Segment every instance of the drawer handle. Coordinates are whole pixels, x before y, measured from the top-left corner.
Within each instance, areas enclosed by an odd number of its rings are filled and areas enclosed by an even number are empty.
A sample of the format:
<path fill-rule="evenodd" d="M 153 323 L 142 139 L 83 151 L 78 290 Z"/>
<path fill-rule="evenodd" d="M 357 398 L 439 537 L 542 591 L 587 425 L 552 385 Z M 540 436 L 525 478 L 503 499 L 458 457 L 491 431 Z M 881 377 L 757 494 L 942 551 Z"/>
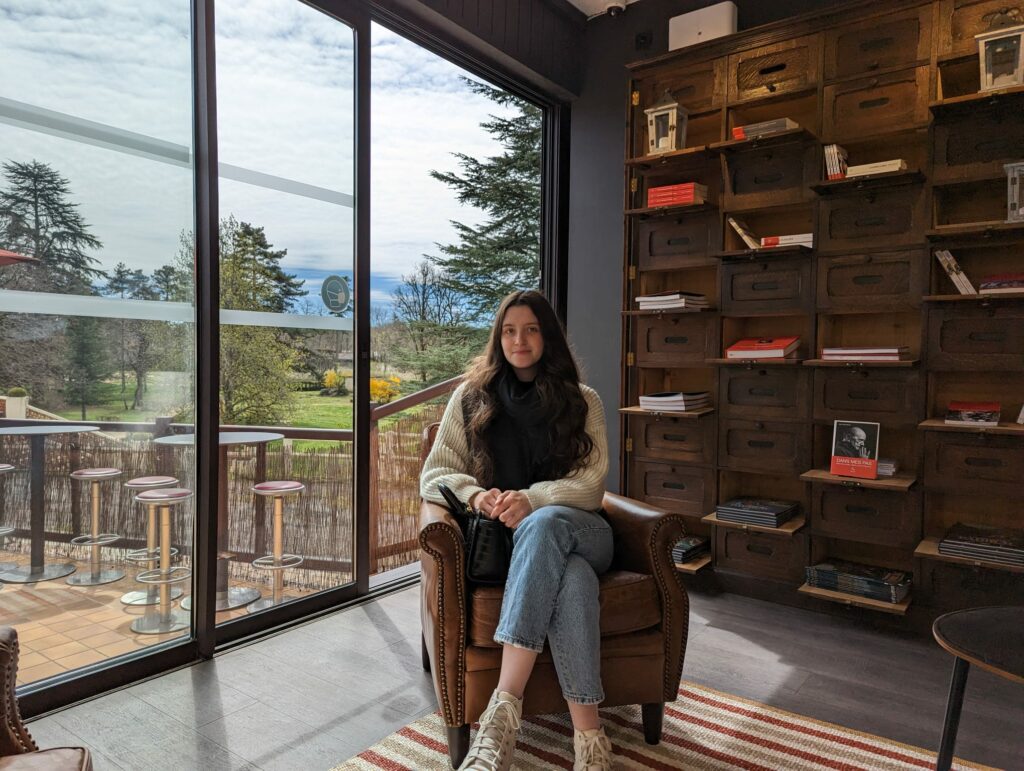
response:
<path fill-rule="evenodd" d="M 878 513 L 876 508 L 868 506 L 861 506 L 846 504 L 845 509 L 848 513 L 866 515 L 874 515 Z"/>
<path fill-rule="evenodd" d="M 964 462 L 967 466 L 975 466 L 995 468 L 1003 466 L 1003 461 L 998 458 L 967 457 Z"/>
<path fill-rule="evenodd" d="M 775 442 L 768 440 L 748 440 L 747 444 L 751 447 L 758 448 L 764 448 L 769 449 L 775 447 Z"/>
<path fill-rule="evenodd" d="M 868 217 L 857 219 L 854 224 L 859 227 L 872 227 L 886 224 L 888 221 L 887 217 L 881 216 L 875 216 L 871 217 Z"/>
<path fill-rule="evenodd" d="M 669 344 L 680 345 L 685 344 L 689 341 L 687 336 L 668 336 L 664 338 L 665 343 Z"/>
<path fill-rule="evenodd" d="M 886 48 L 892 45 L 895 40 L 890 36 L 863 41 L 860 43 L 859 48 L 862 52 L 874 51 Z M 878 62 L 873 62 L 874 68 L 878 66 Z"/>
<path fill-rule="evenodd" d="M 671 246 L 675 246 L 688 245 L 691 243 L 691 238 L 688 236 L 681 236 L 667 239 L 667 245 Z"/>
<path fill-rule="evenodd" d="M 775 550 L 767 545 L 751 543 L 746 544 L 747 551 L 768 556 L 772 556 Z"/>
<path fill-rule="evenodd" d="M 987 333 L 977 332 L 973 332 L 968 335 L 968 340 L 983 342 L 1003 342 L 1005 339 L 1005 332 L 991 332 Z"/>
<path fill-rule="evenodd" d="M 684 442 L 688 440 L 688 435 L 680 434 L 664 434 L 663 436 L 666 441 L 677 442 Z"/>
<path fill-rule="evenodd" d="M 781 72 L 787 68 L 787 62 L 781 62 L 767 66 L 758 70 L 758 73 L 763 76 Z"/>
<path fill-rule="evenodd" d="M 780 287 L 777 282 L 754 282 L 751 286 L 752 291 L 763 291 L 776 290 Z"/>
<path fill-rule="evenodd" d="M 879 97 L 872 99 L 864 100 L 859 103 L 859 108 L 864 110 L 882 107 L 890 103 L 890 99 L 887 97 Z"/>
<path fill-rule="evenodd" d="M 748 389 L 748 394 L 754 396 L 765 396 L 772 397 L 776 395 L 777 391 L 773 388 L 753 387 Z"/>
<path fill-rule="evenodd" d="M 870 275 L 861 275 L 853 278 L 852 283 L 859 285 L 877 284 L 882 282 L 884 276 L 876 274 L 872 274 Z"/>
<path fill-rule="evenodd" d="M 879 397 L 879 393 L 872 391 L 849 391 L 847 396 L 851 399 L 856 400 L 877 400 Z"/>
<path fill-rule="evenodd" d="M 686 484 L 679 482 L 664 482 L 662 486 L 667 489 L 680 490 L 686 490 Z"/>
<path fill-rule="evenodd" d="M 782 180 L 784 175 L 780 172 L 773 173 L 761 176 L 755 175 L 753 181 L 757 185 L 770 184 Z"/>

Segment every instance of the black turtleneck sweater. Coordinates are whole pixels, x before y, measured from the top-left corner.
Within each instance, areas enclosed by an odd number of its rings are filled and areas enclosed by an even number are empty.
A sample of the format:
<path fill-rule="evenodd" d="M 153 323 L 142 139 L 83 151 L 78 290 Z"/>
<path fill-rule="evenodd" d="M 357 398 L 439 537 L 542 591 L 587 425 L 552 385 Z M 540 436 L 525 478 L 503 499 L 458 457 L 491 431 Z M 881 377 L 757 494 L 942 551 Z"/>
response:
<path fill-rule="evenodd" d="M 501 490 L 519 490 L 528 488 L 533 483 L 551 479 L 545 463 L 550 448 L 549 419 L 541 410 L 534 381 L 520 381 L 513 372 L 506 372 L 498 382 L 497 393 L 500 408 L 496 418 L 486 432 L 486 439 L 494 461 L 494 473 L 491 486 Z"/>

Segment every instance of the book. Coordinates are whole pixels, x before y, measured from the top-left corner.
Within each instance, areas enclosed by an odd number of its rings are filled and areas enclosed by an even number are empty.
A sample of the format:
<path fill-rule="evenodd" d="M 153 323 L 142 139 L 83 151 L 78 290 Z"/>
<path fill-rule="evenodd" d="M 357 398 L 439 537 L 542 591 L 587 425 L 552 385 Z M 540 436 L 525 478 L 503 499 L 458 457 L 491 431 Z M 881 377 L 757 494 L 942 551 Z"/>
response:
<path fill-rule="evenodd" d="M 912 579 L 909 573 L 895 569 L 861 564 L 843 560 L 832 560 L 805 567 L 805 575 L 809 585 L 848 593 L 864 597 L 895 603 L 904 600 L 909 594 L 912 584 Z"/>
<path fill-rule="evenodd" d="M 894 159 L 890 160 L 858 165 L 849 166 L 846 171 L 846 177 L 855 177 L 868 175 L 900 171 L 904 171 L 908 168 L 905 159 Z"/>
<path fill-rule="evenodd" d="M 947 407 L 947 412 L 943 422 L 948 425 L 995 427 L 999 426 L 1002 405 L 998 402 L 979 402 L 951 401 Z"/>
<path fill-rule="evenodd" d="M 638 295 L 634 298 L 636 302 L 640 303 L 645 302 L 655 302 L 673 300 L 684 300 L 694 302 L 701 302 L 706 304 L 707 300 L 706 295 L 698 293 L 675 290 L 665 290 L 665 291 L 642 295 Z"/>
<path fill-rule="evenodd" d="M 829 180 L 836 180 L 845 178 L 847 169 L 847 150 L 836 144 L 830 144 L 825 146 L 824 151 L 826 166 L 826 178 Z"/>
<path fill-rule="evenodd" d="M 833 348 L 822 348 L 821 353 L 821 359 L 831 361 L 862 361 L 866 362 L 899 361 L 909 353 L 909 348 L 905 346 L 895 347 L 861 348 L 855 347 Z"/>
<path fill-rule="evenodd" d="M 673 546 L 672 553 L 673 561 L 678 564 L 683 564 L 692 560 L 698 556 L 709 551 L 710 543 L 708 537 L 693 535 L 683 537 Z"/>
<path fill-rule="evenodd" d="M 669 197 L 679 195 L 691 195 L 696 193 L 706 196 L 709 188 L 704 184 L 691 182 L 667 185 L 657 186 L 648 189 L 648 197 Z"/>
<path fill-rule="evenodd" d="M 716 507 L 716 517 L 724 521 L 768 527 L 778 527 L 793 518 L 799 511 L 799 503 L 792 501 L 746 497 L 732 498 Z"/>
<path fill-rule="evenodd" d="M 982 278 L 979 283 L 978 290 L 978 294 L 994 294 L 1017 293 L 1024 293 L 1024 273 L 1008 273 L 989 276 Z"/>
<path fill-rule="evenodd" d="M 813 246 L 813 233 L 805 233 L 803 234 L 797 234 L 773 236 L 765 236 L 760 239 L 760 248 L 793 245 L 798 245 Z"/>
<path fill-rule="evenodd" d="M 755 249 L 760 248 L 760 240 L 749 228 L 745 223 L 731 216 L 727 216 L 728 223 L 742 239 L 748 248 Z"/>
<path fill-rule="evenodd" d="M 796 336 L 774 338 L 746 338 L 736 341 L 726 349 L 726 359 L 768 359 L 785 358 L 794 354 L 799 346 L 800 338 Z"/>
<path fill-rule="evenodd" d="M 879 477 L 893 477 L 897 472 L 899 468 L 899 464 L 896 460 L 892 459 L 879 458 L 877 470 Z"/>
<path fill-rule="evenodd" d="M 659 392 L 651 394 L 639 396 L 639 405 L 645 409 L 664 411 L 685 411 L 704 408 L 711 405 L 710 392 Z"/>
<path fill-rule="evenodd" d="M 799 124 L 789 118 L 780 118 L 776 119 L 733 127 L 732 132 L 733 139 L 738 140 L 751 139 L 780 132 L 799 128 Z"/>
<path fill-rule="evenodd" d="M 875 422 L 835 420 L 834 424 L 830 473 L 834 475 L 876 480 L 877 474 L 880 424 Z"/>
<path fill-rule="evenodd" d="M 823 355 L 834 354 L 859 354 L 863 355 L 880 354 L 895 354 L 906 353 L 910 350 L 908 346 L 892 346 L 888 347 L 825 347 L 821 349 Z"/>
<path fill-rule="evenodd" d="M 1022 405 L 1022 407 L 1018 415 L 1016 422 L 1018 424 L 1024 424 L 1024 405 Z"/>
<path fill-rule="evenodd" d="M 936 250 L 935 255 L 938 260 L 960 294 L 971 295 L 977 294 L 977 292 L 972 284 L 963 272 L 952 253 L 947 250 Z"/>
<path fill-rule="evenodd" d="M 975 525 L 957 522 L 947 530 L 940 542 L 940 553 L 943 544 L 954 546 L 970 546 L 992 553 L 999 553 L 1024 556 L 1024 529 L 1016 528 L 1001 528 L 989 526 Z"/>

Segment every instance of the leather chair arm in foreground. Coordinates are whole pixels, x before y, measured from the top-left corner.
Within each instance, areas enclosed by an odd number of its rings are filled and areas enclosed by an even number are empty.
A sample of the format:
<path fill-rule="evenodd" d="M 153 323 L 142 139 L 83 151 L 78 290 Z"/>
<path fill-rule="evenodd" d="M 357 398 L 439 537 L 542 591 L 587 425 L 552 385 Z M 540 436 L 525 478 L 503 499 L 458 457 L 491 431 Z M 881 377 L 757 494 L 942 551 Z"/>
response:
<path fill-rule="evenodd" d="M 92 771 L 91 755 L 87 749 L 78 747 L 68 747 L 39 750 L 21 719 L 15 692 L 19 649 L 16 631 L 10 627 L 0 627 L 0 675 L 3 679 L 0 697 L 0 771 Z"/>

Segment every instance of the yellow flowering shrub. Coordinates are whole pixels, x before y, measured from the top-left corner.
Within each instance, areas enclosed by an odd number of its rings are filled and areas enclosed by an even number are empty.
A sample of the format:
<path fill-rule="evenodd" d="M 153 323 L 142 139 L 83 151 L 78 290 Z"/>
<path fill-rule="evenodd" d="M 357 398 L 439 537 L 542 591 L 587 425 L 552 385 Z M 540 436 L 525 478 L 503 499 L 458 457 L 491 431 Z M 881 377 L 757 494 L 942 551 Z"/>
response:
<path fill-rule="evenodd" d="M 383 404 L 390 402 L 399 395 L 399 387 L 401 380 L 397 377 L 393 376 L 389 378 L 370 378 L 370 395 L 371 401 Z"/>

